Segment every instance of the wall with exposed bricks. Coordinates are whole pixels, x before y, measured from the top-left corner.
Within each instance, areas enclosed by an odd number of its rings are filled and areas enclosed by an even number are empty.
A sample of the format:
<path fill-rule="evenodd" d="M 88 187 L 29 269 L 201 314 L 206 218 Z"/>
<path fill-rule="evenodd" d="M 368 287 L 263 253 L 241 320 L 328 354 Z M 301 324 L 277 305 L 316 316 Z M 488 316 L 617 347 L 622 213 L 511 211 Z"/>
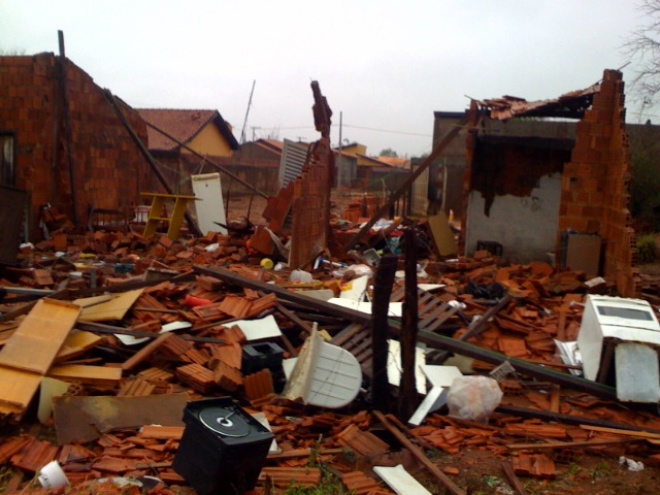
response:
<path fill-rule="evenodd" d="M 58 208 L 73 220 L 73 193 L 76 197 L 78 225 L 86 225 L 90 205 L 100 208 L 129 209 L 130 205 L 139 203 L 139 193 L 148 185 L 149 169 L 129 135 L 104 97 L 102 91 L 88 74 L 71 62 L 67 62 L 67 80 L 72 139 L 69 146 L 65 138 L 63 94 L 60 85 L 58 60 L 53 53 L 44 53 L 33 56 L 12 56 L 0 57 L 0 87 L 4 88 L 0 95 L 0 130 L 15 133 L 16 167 L 16 187 L 31 190 L 33 208 L 36 213 L 40 205 L 48 203 Z M 146 126 L 135 111 L 122 102 L 120 107 L 137 134 L 146 142 Z M 71 185 L 67 150 L 72 152 L 74 171 Z M 38 221 L 36 214 L 31 227 L 34 234 Z"/>
<path fill-rule="evenodd" d="M 576 141 L 571 156 L 571 161 L 564 166 L 557 241 L 557 252 L 560 247 L 560 232 L 570 229 L 582 232 L 599 234 L 604 242 L 604 276 L 616 283 L 617 290 L 621 295 L 630 296 L 637 294 L 639 289 L 636 274 L 635 234 L 631 224 L 631 216 L 628 209 L 631 162 L 628 138 L 625 127 L 624 83 L 620 71 L 605 70 L 600 92 L 595 95 L 592 106 L 577 125 Z"/>

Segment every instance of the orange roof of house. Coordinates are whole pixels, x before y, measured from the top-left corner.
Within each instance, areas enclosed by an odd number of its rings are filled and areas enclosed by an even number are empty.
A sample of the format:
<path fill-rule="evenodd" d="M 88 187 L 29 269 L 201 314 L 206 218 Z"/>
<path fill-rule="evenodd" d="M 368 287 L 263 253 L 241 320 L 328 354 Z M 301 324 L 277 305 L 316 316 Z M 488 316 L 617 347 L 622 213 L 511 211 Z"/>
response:
<path fill-rule="evenodd" d="M 137 109 L 141 117 L 148 123 L 153 124 L 181 142 L 188 143 L 210 122 L 214 122 L 233 150 L 238 149 L 239 145 L 232 133 L 231 128 L 224 120 L 217 110 L 157 109 Z M 178 144 L 148 125 L 148 147 L 152 150 L 170 151 L 179 148 Z"/>
<path fill-rule="evenodd" d="M 380 156 L 376 159 L 396 168 L 409 168 L 410 164 L 410 160 L 405 158 L 395 157 L 384 156 Z"/>
<path fill-rule="evenodd" d="M 260 139 L 254 142 L 259 145 L 265 145 L 265 147 L 278 150 L 280 152 L 284 151 L 283 150 L 283 142 L 281 141 L 276 140 L 272 139 Z"/>

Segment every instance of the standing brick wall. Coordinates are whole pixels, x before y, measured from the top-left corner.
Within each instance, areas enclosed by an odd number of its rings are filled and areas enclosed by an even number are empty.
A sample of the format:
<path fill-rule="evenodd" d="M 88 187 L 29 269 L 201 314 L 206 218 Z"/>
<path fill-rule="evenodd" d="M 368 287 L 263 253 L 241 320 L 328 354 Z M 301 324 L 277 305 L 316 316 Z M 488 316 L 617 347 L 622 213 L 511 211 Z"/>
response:
<path fill-rule="evenodd" d="M 149 167 L 111 106 L 106 100 L 101 89 L 95 84 L 89 75 L 69 61 L 67 70 L 71 120 L 72 125 L 73 157 L 75 170 L 74 179 L 79 218 L 86 217 L 85 213 L 90 203 L 99 208 L 124 209 L 140 203 L 140 192 L 148 191 Z M 137 112 L 121 101 L 119 107 L 131 126 L 144 143 L 148 143 L 146 125 Z M 61 164 L 67 169 L 68 165 Z"/>
<path fill-rule="evenodd" d="M 58 78 L 58 61 L 52 52 L 33 56 L 0 57 L 0 125 L 0 130 L 14 132 L 16 140 L 16 187 L 31 190 L 34 213 L 31 228 L 33 237 L 37 230 L 39 206 L 49 203 L 64 212 L 71 220 L 74 216 L 69 167 L 65 152 L 67 148 L 64 129 L 62 94 Z M 139 194 L 147 185 L 150 172 L 147 164 L 110 106 L 105 100 L 102 91 L 84 71 L 67 61 L 67 78 L 72 135 L 71 147 L 74 165 L 74 187 L 79 225 L 87 225 L 89 205 L 103 208 L 124 209 L 133 204 L 139 204 Z M 123 103 L 122 110 L 138 135 L 146 142 L 146 126 L 137 113 Z"/>
<path fill-rule="evenodd" d="M 571 156 L 571 161 L 564 166 L 557 241 L 557 252 L 559 253 L 560 233 L 568 229 L 588 233 L 598 233 L 604 241 L 604 276 L 616 283 L 617 290 L 621 296 L 635 296 L 639 291 L 636 268 L 635 233 L 631 226 L 631 216 L 628 208 L 631 161 L 627 135 L 625 127 L 624 85 L 620 71 L 605 70 L 600 92 L 595 95 L 592 106 L 577 125 L 576 141 Z"/>
<path fill-rule="evenodd" d="M 52 172 L 56 169 L 54 141 L 54 120 L 56 100 L 56 87 L 53 83 L 55 71 L 53 56 L 43 54 L 32 57 L 0 57 L 0 130 L 15 132 L 16 187 L 32 190 L 32 204 L 36 206 L 53 201 L 53 193 L 58 189 Z"/>

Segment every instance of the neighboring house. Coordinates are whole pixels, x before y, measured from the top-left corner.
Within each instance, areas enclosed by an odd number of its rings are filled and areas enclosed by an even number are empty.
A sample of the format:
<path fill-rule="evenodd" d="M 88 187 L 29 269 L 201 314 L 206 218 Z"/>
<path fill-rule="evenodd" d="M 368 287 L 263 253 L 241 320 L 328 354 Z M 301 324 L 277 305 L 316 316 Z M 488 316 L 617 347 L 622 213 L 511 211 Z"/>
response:
<path fill-rule="evenodd" d="M 451 212 L 457 217 L 461 215 L 463 191 L 462 187 L 465 168 L 465 145 L 467 133 L 467 129 L 462 129 L 454 139 L 448 144 L 440 155 L 432 164 L 429 169 L 428 191 L 429 209 L 431 213 L 442 210 L 447 214 Z M 443 137 L 456 125 L 467 116 L 467 112 L 448 112 L 436 111 L 434 115 L 433 149 L 437 146 Z"/>
<path fill-rule="evenodd" d="M 140 192 L 147 188 L 150 176 L 149 167 L 106 97 L 110 94 L 96 85 L 91 77 L 69 60 L 63 60 L 52 53 L 43 53 L 33 56 L 0 56 L 0 143 L 1 147 L 0 174 L 3 185 L 25 190 L 29 195 L 26 235 L 31 240 L 39 235 L 40 211 L 49 204 L 59 211 L 60 215 L 80 226 L 87 226 L 90 207 L 119 210 L 130 214 L 131 206 L 140 203 Z M 135 132 L 141 139 L 146 140 L 146 127 L 138 113 L 116 98 L 119 108 Z M 22 209 L 15 203 L 11 205 L 14 215 Z"/>
<path fill-rule="evenodd" d="M 259 139 L 255 141 L 242 144 L 239 150 L 233 154 L 232 164 L 228 168 L 236 175 L 264 193 L 273 194 L 277 192 L 279 188 L 278 174 L 283 152 L 284 142 L 271 139 Z M 237 183 L 231 188 L 240 191 L 247 189 Z"/>
<path fill-rule="evenodd" d="M 406 159 L 391 157 L 370 157 L 363 154 L 357 154 L 357 170 L 355 186 L 367 190 L 392 191 L 397 189 L 403 182 L 410 173 L 410 161 Z"/>
<path fill-rule="evenodd" d="M 205 162 L 185 147 L 190 148 L 208 159 L 223 165 L 231 164 L 232 152 L 239 149 L 239 145 L 232 132 L 231 126 L 225 121 L 217 110 L 159 109 L 138 109 L 139 114 L 146 122 L 164 131 L 177 141 L 171 139 L 148 124 L 148 148 L 152 155 L 166 167 L 161 171 L 174 192 L 185 194 L 191 194 L 190 175 L 217 172 L 217 169 Z M 222 177 L 224 188 L 229 181 Z M 154 181 L 151 188 L 159 188 L 158 184 Z"/>
<path fill-rule="evenodd" d="M 602 275 L 615 282 L 619 294 L 626 296 L 635 295 L 639 290 L 635 269 L 635 236 L 628 207 L 631 158 L 626 129 L 622 74 L 618 71 L 605 70 L 602 82 L 580 91 L 570 92 L 555 99 L 532 102 L 510 97 L 480 102 L 472 101 L 466 138 L 453 140 L 464 146 L 464 172 L 461 182 L 445 183 L 444 191 L 462 188 L 463 201 L 460 211 L 462 223 L 460 243 L 464 254 L 471 253 L 480 246 L 500 244 L 504 258 L 519 263 L 554 258 L 558 265 L 584 269 L 588 276 Z M 461 163 L 457 152 L 446 149 L 448 162 Z M 451 126 L 446 115 L 437 115 L 445 126 Z M 434 139 L 437 144 L 446 132 Z M 465 114 L 456 114 L 456 121 Z"/>

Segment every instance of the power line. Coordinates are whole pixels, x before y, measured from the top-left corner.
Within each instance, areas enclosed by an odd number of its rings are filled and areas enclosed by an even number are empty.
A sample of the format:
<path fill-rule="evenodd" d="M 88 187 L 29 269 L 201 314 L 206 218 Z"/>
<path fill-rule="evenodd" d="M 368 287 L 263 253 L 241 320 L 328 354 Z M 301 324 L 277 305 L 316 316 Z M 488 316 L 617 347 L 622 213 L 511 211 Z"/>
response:
<path fill-rule="evenodd" d="M 389 133 L 394 134 L 407 135 L 425 137 L 432 137 L 432 135 L 430 134 L 415 133 L 403 131 L 399 131 L 373 128 L 344 124 L 343 126 L 348 128 L 352 128 L 371 131 Z"/>
<path fill-rule="evenodd" d="M 410 132 L 382 129 L 360 126 L 351 125 L 347 124 L 343 124 L 343 127 L 364 130 L 394 134 L 415 136 L 422 137 L 432 137 L 431 134 L 414 133 Z M 311 130 L 314 129 L 313 126 L 308 125 L 306 126 L 278 127 L 260 127 L 258 128 L 266 131 L 271 130 L 294 130 L 307 129 Z M 332 124 L 331 128 L 332 127 L 338 127 L 338 124 Z"/>

